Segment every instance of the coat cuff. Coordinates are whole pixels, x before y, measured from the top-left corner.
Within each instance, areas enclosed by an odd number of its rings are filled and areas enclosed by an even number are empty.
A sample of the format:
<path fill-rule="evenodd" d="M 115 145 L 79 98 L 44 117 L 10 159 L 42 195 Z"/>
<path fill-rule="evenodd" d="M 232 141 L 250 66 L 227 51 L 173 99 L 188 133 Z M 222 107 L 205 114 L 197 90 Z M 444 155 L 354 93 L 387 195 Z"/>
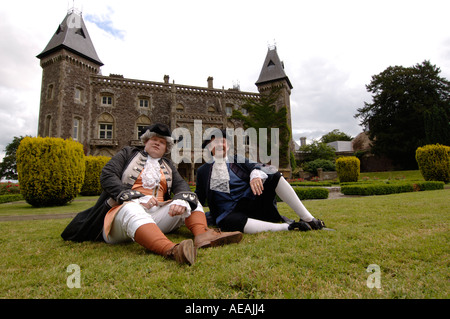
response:
<path fill-rule="evenodd" d="M 197 207 L 198 203 L 197 195 L 195 193 L 185 191 L 187 192 L 181 192 L 174 195 L 172 199 L 175 200 L 179 199 L 188 202 L 189 206 L 190 206 L 191 210 L 193 210 Z"/>

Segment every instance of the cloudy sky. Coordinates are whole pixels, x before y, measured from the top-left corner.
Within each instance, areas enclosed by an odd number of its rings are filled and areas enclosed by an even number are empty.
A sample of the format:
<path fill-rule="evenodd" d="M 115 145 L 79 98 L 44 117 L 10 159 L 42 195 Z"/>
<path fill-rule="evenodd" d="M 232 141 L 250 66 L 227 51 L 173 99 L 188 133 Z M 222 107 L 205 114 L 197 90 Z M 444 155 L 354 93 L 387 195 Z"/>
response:
<path fill-rule="evenodd" d="M 394 65 L 411 66 L 427 60 L 441 68 L 441 75 L 450 80 L 450 1 L 446 0 L 375 0 L 308 0 L 229 0 L 225 1 L 209 0 L 131 0 L 127 1 L 111 0 L 47 0 L 33 1 L 17 0 L 2 4 L 0 12 L 0 161 L 4 154 L 3 150 L 14 136 L 29 135 L 36 136 L 42 71 L 36 56 L 43 50 L 70 8 L 74 6 L 83 11 L 83 17 L 97 52 L 103 63 L 102 74 L 122 74 L 128 78 L 162 82 L 166 73 L 178 84 L 207 86 L 207 77 L 214 76 L 214 87 L 228 89 L 238 82 L 242 91 L 258 92 L 255 85 L 269 45 L 276 44 L 278 53 L 293 86 L 291 101 L 293 136 L 296 141 L 302 136 L 306 136 L 309 142 L 336 128 L 354 137 L 363 130 L 353 117 L 357 109 L 372 100 L 365 88 L 373 76 Z"/>

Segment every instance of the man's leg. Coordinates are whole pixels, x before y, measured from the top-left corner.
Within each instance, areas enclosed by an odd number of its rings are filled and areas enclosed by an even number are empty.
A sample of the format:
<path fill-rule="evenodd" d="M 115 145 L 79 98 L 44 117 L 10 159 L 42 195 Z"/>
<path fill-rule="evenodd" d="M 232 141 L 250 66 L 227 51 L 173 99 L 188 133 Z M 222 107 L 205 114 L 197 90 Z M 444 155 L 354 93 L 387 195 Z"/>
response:
<path fill-rule="evenodd" d="M 291 207 L 298 216 L 303 220 L 307 222 L 311 222 L 314 218 L 306 208 L 298 197 L 290 184 L 282 176 L 279 180 L 275 190 L 277 195 L 290 207 Z"/>
<path fill-rule="evenodd" d="M 214 247 L 234 243 L 239 243 L 242 239 L 242 233 L 237 231 L 233 232 L 222 232 L 217 229 L 212 229 L 207 227 L 207 221 L 204 212 L 200 211 L 193 211 L 189 217 L 185 219 L 185 224 L 188 229 L 192 232 L 195 237 L 194 240 L 195 247 L 198 248 Z"/>
<path fill-rule="evenodd" d="M 195 262 L 196 250 L 193 244 L 192 240 L 186 240 L 177 245 L 168 239 L 157 225 L 153 219 L 139 203 L 128 203 L 122 207 L 115 217 L 108 238 L 105 238 L 105 242 L 113 244 L 127 241 L 131 239 L 147 249 L 157 254 L 172 258 L 181 263 L 193 264 Z"/>
<path fill-rule="evenodd" d="M 285 223 L 276 223 L 268 222 L 251 218 L 248 218 L 243 230 L 244 233 L 248 234 L 252 234 L 267 231 L 284 231 L 288 230 L 289 224 Z"/>
<path fill-rule="evenodd" d="M 276 188 L 276 192 L 279 197 L 293 209 L 295 213 L 299 216 L 301 220 L 299 223 L 304 222 L 308 223 L 308 224 L 312 229 L 317 230 L 321 229 L 325 227 L 325 225 L 323 221 L 314 217 L 306 208 L 298 197 L 290 184 L 282 177 L 281 177 Z"/>

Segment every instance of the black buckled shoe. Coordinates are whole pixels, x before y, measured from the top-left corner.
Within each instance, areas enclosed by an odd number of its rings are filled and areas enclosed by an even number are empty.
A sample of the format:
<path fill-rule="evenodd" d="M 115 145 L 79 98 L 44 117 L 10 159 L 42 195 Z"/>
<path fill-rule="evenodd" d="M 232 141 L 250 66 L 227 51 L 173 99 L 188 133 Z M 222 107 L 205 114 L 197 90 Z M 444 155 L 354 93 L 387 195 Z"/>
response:
<path fill-rule="evenodd" d="M 295 222 L 295 221 L 290 224 L 289 223 L 288 230 L 292 230 L 307 231 L 312 230 L 311 226 L 307 223 L 303 221 L 300 220 L 299 222 Z"/>
<path fill-rule="evenodd" d="M 314 230 L 319 230 L 325 227 L 326 227 L 324 222 L 323 221 L 319 219 L 313 218 L 313 220 L 309 222 L 308 223 L 310 227 Z"/>

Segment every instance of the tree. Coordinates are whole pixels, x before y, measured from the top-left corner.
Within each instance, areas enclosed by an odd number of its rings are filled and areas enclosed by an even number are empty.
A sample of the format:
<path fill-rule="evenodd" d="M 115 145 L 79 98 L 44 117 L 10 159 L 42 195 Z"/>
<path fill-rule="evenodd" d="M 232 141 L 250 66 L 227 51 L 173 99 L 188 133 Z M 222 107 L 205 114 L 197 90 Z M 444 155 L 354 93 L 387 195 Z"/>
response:
<path fill-rule="evenodd" d="M 16 152 L 18 147 L 20 143 L 24 137 L 20 136 L 21 137 L 14 137 L 12 142 L 7 145 L 5 149 L 5 155 L 2 162 L 0 164 L 0 178 L 4 178 L 14 180 L 18 180 L 17 168 L 16 161 Z"/>
<path fill-rule="evenodd" d="M 343 132 L 341 132 L 337 129 L 334 129 L 334 130 L 322 136 L 320 141 L 323 143 L 328 143 L 336 141 L 351 141 L 352 139 L 352 137 Z"/>
<path fill-rule="evenodd" d="M 290 130 L 287 121 L 287 107 L 281 107 L 277 112 L 275 105 L 280 93 L 281 88 L 274 87 L 266 94 L 262 94 L 259 100 L 248 99 L 243 105 L 243 108 L 246 108 L 248 112 L 247 116 L 243 115 L 240 111 L 234 109 L 231 118 L 242 121 L 244 129 L 250 128 L 251 127 L 256 129 L 257 134 L 259 134 L 259 128 L 279 128 L 279 143 L 280 147 L 279 151 L 280 157 L 279 161 L 280 167 L 286 167 L 290 164 L 291 155 L 289 151 L 289 145 L 291 137 Z M 270 143 L 270 134 L 267 138 L 267 150 L 271 150 Z"/>
<path fill-rule="evenodd" d="M 440 69 L 428 61 L 425 61 L 421 64 L 417 64 L 413 67 L 391 66 L 381 73 L 373 76 L 370 84 L 366 86 L 367 91 L 372 93 L 372 103 L 365 102 L 364 107 L 357 109 L 358 113 L 354 115 L 361 119 L 361 125 L 369 129 L 369 136 L 373 143 L 372 153 L 380 155 L 384 155 L 392 159 L 397 166 L 404 169 L 417 169 L 417 164 L 415 160 L 415 150 L 420 146 L 427 144 L 440 142 L 446 145 L 450 144 L 449 136 L 450 126 L 449 122 L 450 114 L 450 82 L 444 78 L 440 77 Z"/>
<path fill-rule="evenodd" d="M 305 145 L 300 147 L 299 150 L 300 152 L 304 153 L 304 161 L 307 162 L 313 161 L 319 159 L 327 160 L 332 161 L 336 158 L 335 151 L 334 147 L 329 146 L 325 143 L 314 140 L 311 144 Z"/>

